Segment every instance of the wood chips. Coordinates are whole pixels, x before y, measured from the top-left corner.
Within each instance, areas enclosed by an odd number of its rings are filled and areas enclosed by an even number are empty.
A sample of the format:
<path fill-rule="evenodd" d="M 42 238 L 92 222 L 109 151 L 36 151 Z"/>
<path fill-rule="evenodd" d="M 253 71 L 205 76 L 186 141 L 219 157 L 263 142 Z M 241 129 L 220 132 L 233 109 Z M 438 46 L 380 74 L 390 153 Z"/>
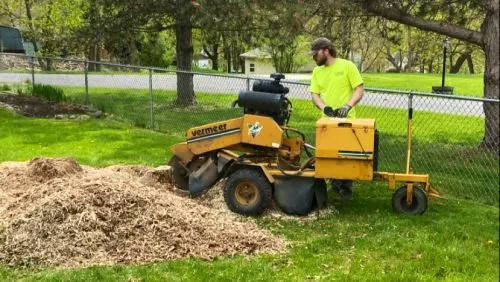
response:
<path fill-rule="evenodd" d="M 251 220 L 242 221 L 240 217 L 213 207 L 198 201 L 180 195 L 170 185 L 162 182 L 162 177 L 157 177 L 155 182 L 144 178 L 158 173 L 144 167 L 120 166 L 98 169 L 79 166 L 73 159 L 50 159 L 38 158 L 26 163 L 0 163 L 0 263 L 5 265 L 31 267 L 78 267 L 92 265 L 105 265 L 119 263 L 131 264 L 187 257 L 210 259 L 215 257 L 266 252 L 282 252 L 287 248 L 284 240 L 259 227 Z"/>

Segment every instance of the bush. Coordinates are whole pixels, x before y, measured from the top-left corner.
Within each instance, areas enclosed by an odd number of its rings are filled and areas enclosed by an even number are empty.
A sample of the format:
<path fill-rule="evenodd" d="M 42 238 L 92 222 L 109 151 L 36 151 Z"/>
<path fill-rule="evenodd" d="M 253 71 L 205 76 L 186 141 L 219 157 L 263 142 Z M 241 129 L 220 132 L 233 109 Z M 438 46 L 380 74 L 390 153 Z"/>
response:
<path fill-rule="evenodd" d="M 11 89 L 11 87 L 7 84 L 3 84 L 0 88 L 0 90 L 5 91 L 10 91 Z"/>
<path fill-rule="evenodd" d="M 31 95 L 45 99 L 49 101 L 53 101 L 57 102 L 66 101 L 66 98 L 64 94 L 64 91 L 60 88 L 49 85 L 39 84 L 34 84 L 32 87 L 31 91 Z"/>

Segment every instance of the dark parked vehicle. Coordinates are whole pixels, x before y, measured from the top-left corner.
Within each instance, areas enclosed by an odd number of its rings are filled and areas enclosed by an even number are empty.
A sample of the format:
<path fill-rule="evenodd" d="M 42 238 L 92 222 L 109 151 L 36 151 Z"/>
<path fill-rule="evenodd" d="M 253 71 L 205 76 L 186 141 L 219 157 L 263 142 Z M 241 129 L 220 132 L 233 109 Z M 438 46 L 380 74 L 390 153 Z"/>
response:
<path fill-rule="evenodd" d="M 25 53 L 22 36 L 20 31 L 16 28 L 7 26 L 0 25 L 0 52 L 13 53 Z"/>

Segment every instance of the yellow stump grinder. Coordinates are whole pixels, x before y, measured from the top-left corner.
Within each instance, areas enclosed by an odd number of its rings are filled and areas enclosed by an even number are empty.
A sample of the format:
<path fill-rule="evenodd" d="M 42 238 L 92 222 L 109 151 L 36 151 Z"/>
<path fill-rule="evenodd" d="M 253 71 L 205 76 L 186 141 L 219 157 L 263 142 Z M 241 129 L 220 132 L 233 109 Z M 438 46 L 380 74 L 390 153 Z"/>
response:
<path fill-rule="evenodd" d="M 427 207 L 427 193 L 434 193 L 429 184 L 429 176 L 410 173 L 411 130 L 412 110 L 410 106 L 408 122 L 407 164 L 405 173 L 377 172 L 378 154 L 378 133 L 374 119 L 348 119 L 332 117 L 323 117 L 316 121 L 315 130 L 315 146 L 306 143 L 304 134 L 288 125 L 293 105 L 286 96 L 289 90 L 279 82 L 285 77 L 281 74 L 271 74 L 272 80 L 257 80 L 250 91 L 240 91 L 232 106 L 238 106 L 244 109 L 242 117 L 217 122 L 191 128 L 187 132 L 186 141 L 172 146 L 173 156 L 169 163 L 172 169 L 172 180 L 177 187 L 189 191 L 192 196 L 198 195 L 221 179 L 227 178 L 224 182 L 224 199 L 229 208 L 234 212 L 245 215 L 259 215 L 274 201 L 287 214 L 305 215 L 316 207 L 324 207 L 327 201 L 327 179 L 369 180 L 382 179 L 387 181 L 389 188 L 395 189 L 398 183 L 403 184 L 395 192 L 392 198 L 392 204 L 395 211 L 410 214 L 423 214 Z"/>

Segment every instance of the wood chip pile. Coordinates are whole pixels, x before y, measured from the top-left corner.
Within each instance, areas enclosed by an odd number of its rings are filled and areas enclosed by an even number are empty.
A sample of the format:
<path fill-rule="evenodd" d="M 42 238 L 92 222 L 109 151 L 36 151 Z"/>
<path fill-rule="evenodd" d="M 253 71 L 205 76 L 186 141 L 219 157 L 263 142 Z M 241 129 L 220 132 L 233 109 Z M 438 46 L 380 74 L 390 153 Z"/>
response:
<path fill-rule="evenodd" d="M 285 251 L 286 245 L 282 239 L 259 227 L 251 220 L 242 221 L 240 217 L 215 209 L 184 196 L 180 196 L 167 183 L 161 183 L 162 177 L 153 178 L 156 174 L 145 167 L 121 167 L 117 166 L 100 169 L 82 167 L 72 159 L 50 159 L 38 158 L 26 163 L 0 163 L 0 263 L 5 265 L 35 267 L 44 267 L 48 266 L 67 267 L 121 263 L 130 264 L 188 257 L 211 259 L 217 256 L 268 252 L 272 253 Z"/>

